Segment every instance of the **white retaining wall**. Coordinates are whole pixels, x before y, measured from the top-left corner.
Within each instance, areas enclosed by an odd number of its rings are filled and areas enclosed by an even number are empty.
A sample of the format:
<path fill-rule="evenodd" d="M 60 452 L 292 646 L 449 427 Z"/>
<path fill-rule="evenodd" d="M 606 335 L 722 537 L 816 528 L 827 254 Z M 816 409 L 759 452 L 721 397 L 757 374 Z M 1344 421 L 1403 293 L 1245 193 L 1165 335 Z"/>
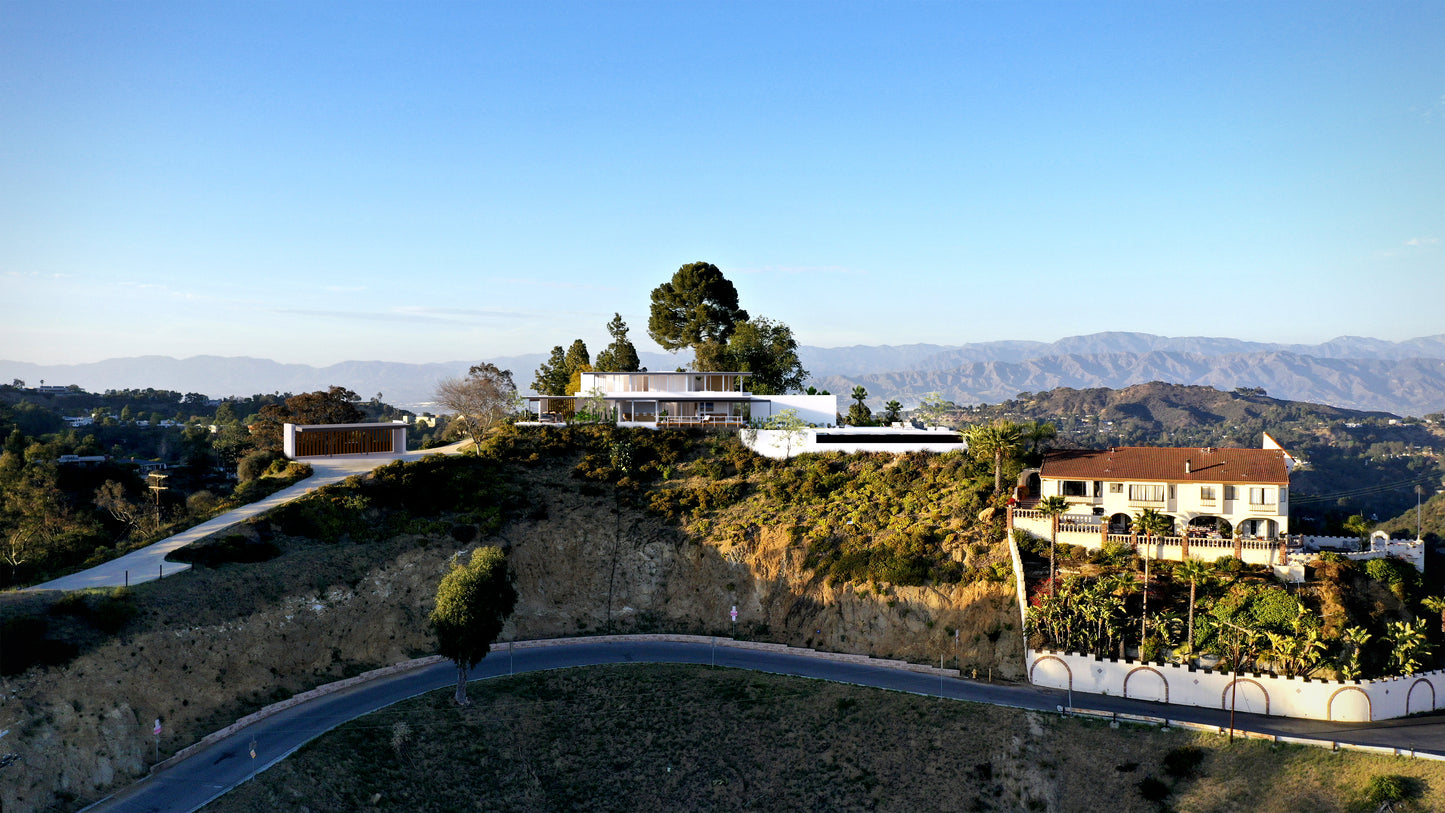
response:
<path fill-rule="evenodd" d="M 1027 678 L 1038 686 L 1225 710 L 1231 708 L 1231 694 L 1237 711 L 1259 714 L 1343 722 L 1365 722 L 1389 719 L 1445 708 L 1445 670 L 1377 680 L 1343 681 L 1277 677 L 1266 674 L 1239 674 L 1192 669 L 1183 665 L 1104 659 L 1085 654 L 1027 650 Z"/>
<path fill-rule="evenodd" d="M 967 445 L 959 439 L 956 432 L 938 432 L 939 438 L 930 438 L 927 431 L 909 430 L 910 443 L 868 443 L 862 436 L 885 434 L 896 431 L 885 428 L 867 427 L 862 428 L 831 428 L 823 430 L 804 428 L 794 438 L 789 449 L 783 430 L 757 429 L 746 429 L 740 436 L 744 444 L 760 455 L 776 459 L 782 459 L 805 453 L 843 452 L 848 453 L 882 452 L 896 454 L 919 452 L 943 453 L 966 450 Z M 834 437 L 855 434 L 861 436 L 857 442 L 820 444 L 816 440 L 818 431 L 825 431 Z"/>

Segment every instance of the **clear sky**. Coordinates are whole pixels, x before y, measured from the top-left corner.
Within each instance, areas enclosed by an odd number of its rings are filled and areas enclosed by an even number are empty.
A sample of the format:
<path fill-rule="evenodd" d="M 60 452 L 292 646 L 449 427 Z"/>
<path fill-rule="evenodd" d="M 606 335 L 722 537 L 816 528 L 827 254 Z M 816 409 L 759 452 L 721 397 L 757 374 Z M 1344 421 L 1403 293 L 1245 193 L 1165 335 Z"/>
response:
<path fill-rule="evenodd" d="M 801 343 L 823 346 L 1053 339 L 1108 330 L 1312 343 L 1347 334 L 1401 340 L 1445 331 L 1445 3 L 761 2 L 28 2 L 0 1 L 0 359 L 62 364 L 133 355 L 249 355 L 322 365 L 348 359 L 447 362 L 544 351 L 579 336 L 600 350 L 611 313 L 621 311 L 644 350 L 649 291 L 687 261 L 710 260 L 736 283 L 746 310 L 791 324 Z"/>

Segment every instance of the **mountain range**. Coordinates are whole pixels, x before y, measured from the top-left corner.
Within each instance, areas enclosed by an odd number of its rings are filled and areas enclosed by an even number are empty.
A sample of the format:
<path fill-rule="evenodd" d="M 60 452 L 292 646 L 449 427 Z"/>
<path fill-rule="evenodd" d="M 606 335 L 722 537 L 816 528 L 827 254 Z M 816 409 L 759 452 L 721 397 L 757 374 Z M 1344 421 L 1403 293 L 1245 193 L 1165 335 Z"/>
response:
<path fill-rule="evenodd" d="M 1172 338 L 1140 333 L 1104 332 L 1047 342 L 1001 341 L 950 346 L 929 344 L 827 348 L 802 346 L 798 354 L 814 385 L 845 396 L 856 386 L 864 386 L 874 407 L 895 398 L 909 407 L 933 391 L 959 404 L 996 403 L 1020 394 L 1058 388 L 1124 387 L 1151 381 L 1212 386 L 1223 390 L 1259 386 L 1276 398 L 1416 416 L 1445 411 L 1445 334 L 1397 342 L 1361 337 L 1342 337 L 1317 345 L 1276 344 L 1207 337 Z M 30 384 L 77 384 L 90 391 L 151 387 L 220 397 L 268 392 L 301 392 L 342 384 L 366 398 L 380 391 L 389 403 L 418 410 L 426 409 L 439 379 L 464 374 L 473 361 L 426 363 L 351 361 L 320 367 L 245 357 L 196 356 L 184 359 L 144 356 L 69 365 L 44 365 L 0 359 L 0 380 L 21 379 Z M 484 359 L 512 371 L 519 388 L 527 389 L 545 353 Z M 642 363 L 652 370 L 672 370 L 689 361 L 685 356 L 642 352 Z"/>

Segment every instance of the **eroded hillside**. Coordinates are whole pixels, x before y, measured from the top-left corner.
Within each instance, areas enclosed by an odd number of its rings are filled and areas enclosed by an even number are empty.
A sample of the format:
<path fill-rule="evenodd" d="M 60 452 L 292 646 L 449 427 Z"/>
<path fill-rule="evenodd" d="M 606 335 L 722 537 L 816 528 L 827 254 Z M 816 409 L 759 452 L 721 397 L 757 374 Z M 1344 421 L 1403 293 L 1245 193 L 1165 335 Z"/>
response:
<path fill-rule="evenodd" d="M 737 605 L 739 637 L 933 662 L 940 658 L 1006 678 L 1018 676 L 1022 645 L 998 528 L 977 523 L 979 473 L 959 457 L 834 456 L 773 463 L 749 454 L 728 437 L 575 429 L 533 434 L 504 433 L 482 455 L 387 467 L 370 479 L 332 486 L 208 546 L 215 565 L 115 596 L 74 599 L 48 609 L 31 597 L 7 596 L 7 624 L 29 623 L 29 647 L 61 637 L 105 608 L 118 632 L 87 637 L 72 658 L 6 675 L 1 706 L 9 749 L 23 756 L 8 767 L 0 796 L 5 810 L 72 810 L 143 773 L 155 757 L 150 722 L 162 718 L 161 757 L 261 706 L 327 681 L 434 651 L 425 619 L 449 557 L 482 543 L 507 547 L 522 600 L 503 637 L 534 638 L 611 631 L 731 632 L 728 610 Z"/>

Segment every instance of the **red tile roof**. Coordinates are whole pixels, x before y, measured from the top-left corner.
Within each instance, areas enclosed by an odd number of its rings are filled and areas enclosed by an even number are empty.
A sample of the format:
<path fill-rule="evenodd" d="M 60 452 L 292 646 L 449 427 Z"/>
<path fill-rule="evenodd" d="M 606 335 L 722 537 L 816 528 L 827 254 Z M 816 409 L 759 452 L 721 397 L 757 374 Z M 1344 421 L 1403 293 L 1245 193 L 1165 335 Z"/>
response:
<path fill-rule="evenodd" d="M 1289 476 L 1285 452 L 1277 449 L 1122 447 L 1099 451 L 1058 451 L 1049 453 L 1042 465 L 1040 478 L 1055 479 L 1173 482 L 1289 484 Z"/>

